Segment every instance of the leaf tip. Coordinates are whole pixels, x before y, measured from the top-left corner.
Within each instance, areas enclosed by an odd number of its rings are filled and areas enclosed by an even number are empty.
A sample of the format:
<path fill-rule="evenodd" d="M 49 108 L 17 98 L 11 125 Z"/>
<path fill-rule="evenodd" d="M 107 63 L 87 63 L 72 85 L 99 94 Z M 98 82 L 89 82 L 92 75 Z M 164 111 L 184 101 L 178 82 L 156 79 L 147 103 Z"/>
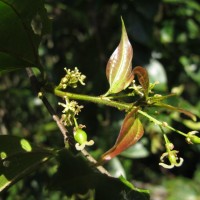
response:
<path fill-rule="evenodd" d="M 121 21 L 122 31 L 122 35 L 126 36 L 127 37 L 128 37 L 127 34 L 125 24 L 123 19 L 121 15 Z M 126 35 L 124 35 L 124 34 L 125 34 Z"/>
<path fill-rule="evenodd" d="M 108 154 L 104 155 L 102 157 L 103 162 L 104 161 L 108 161 L 112 159 L 112 157 Z"/>
<path fill-rule="evenodd" d="M 123 17 L 121 15 L 120 19 L 121 18 L 122 27 L 125 27 Z"/>

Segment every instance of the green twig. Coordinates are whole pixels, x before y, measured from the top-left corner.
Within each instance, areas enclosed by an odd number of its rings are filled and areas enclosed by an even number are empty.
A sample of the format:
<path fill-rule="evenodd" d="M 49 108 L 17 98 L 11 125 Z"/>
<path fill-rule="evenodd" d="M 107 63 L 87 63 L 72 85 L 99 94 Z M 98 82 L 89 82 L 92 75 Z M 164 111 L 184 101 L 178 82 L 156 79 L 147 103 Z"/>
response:
<path fill-rule="evenodd" d="M 87 101 L 99 104 L 101 104 L 109 106 L 118 108 L 119 110 L 123 110 L 128 111 L 134 108 L 134 103 L 128 103 L 116 101 L 111 100 L 109 97 L 101 96 L 95 97 L 97 96 L 93 96 L 78 94 L 67 92 L 65 92 L 61 91 L 57 88 L 54 89 L 54 94 L 60 97 L 67 97 L 70 99 Z M 138 114 L 139 113 L 147 118 L 152 122 L 161 127 L 164 127 L 170 129 L 170 130 L 187 137 L 187 134 L 174 128 L 166 123 L 167 122 L 162 122 L 153 117 L 145 112 L 141 110 L 138 110 Z"/>
<path fill-rule="evenodd" d="M 156 119 L 145 112 L 141 110 L 138 110 L 138 114 L 139 113 L 144 116 L 146 117 L 152 122 L 159 126 L 161 126 L 169 129 L 182 135 L 186 137 L 187 137 L 187 133 L 186 135 L 185 133 L 174 128 L 169 125 L 165 122 L 162 122 Z"/>
<path fill-rule="evenodd" d="M 56 88 L 54 90 L 54 94 L 57 96 L 61 97 L 65 97 L 65 96 L 69 98 L 69 99 L 80 100 L 92 102 L 97 104 L 101 104 L 109 106 L 118 108 L 120 110 L 130 110 L 133 106 L 133 104 L 131 103 L 127 103 L 116 101 L 111 100 L 107 97 L 103 96 L 97 96 L 99 97 L 86 95 L 81 94 L 77 94 L 68 92 L 64 92 L 59 90 Z"/>
<path fill-rule="evenodd" d="M 36 93 L 37 94 L 41 93 L 40 97 L 44 105 L 47 109 L 48 111 L 51 115 L 53 119 L 57 124 L 58 127 L 63 135 L 64 139 L 64 144 L 67 139 L 68 137 L 68 132 L 64 125 L 61 122 L 60 118 L 57 116 L 55 111 L 51 105 L 48 100 L 41 92 L 41 87 L 37 79 L 37 78 L 33 72 L 31 68 L 26 68 L 27 73 L 33 87 Z M 95 165 L 96 165 L 97 162 L 86 150 L 82 150 L 81 152 L 85 157 L 86 159 Z M 96 166 L 96 168 L 103 174 L 107 174 L 105 175 L 111 176 L 107 170 L 104 167 L 100 166 Z"/>

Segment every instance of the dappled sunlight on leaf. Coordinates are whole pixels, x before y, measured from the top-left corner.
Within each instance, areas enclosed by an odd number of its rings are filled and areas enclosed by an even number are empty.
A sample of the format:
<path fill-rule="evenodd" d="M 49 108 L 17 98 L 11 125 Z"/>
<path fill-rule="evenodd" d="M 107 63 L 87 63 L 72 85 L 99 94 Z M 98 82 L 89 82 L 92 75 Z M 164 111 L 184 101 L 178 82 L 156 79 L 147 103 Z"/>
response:
<path fill-rule="evenodd" d="M 23 178 L 27 175 L 36 170 L 41 163 L 43 163 L 52 157 L 53 157 L 55 152 L 52 150 L 36 147 L 37 146 L 31 144 L 25 139 L 20 138 L 18 137 L 6 135 L 1 135 L 0 138 L 0 191 L 2 191 L 7 188 L 14 184 L 17 181 Z"/>

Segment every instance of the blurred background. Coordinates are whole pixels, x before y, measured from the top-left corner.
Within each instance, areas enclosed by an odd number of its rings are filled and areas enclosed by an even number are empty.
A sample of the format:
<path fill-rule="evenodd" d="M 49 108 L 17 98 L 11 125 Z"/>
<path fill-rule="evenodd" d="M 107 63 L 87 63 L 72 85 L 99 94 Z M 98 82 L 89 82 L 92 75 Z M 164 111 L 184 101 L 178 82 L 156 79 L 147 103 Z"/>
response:
<path fill-rule="evenodd" d="M 199 120 L 200 114 L 200 28 L 200 4 L 198 0 L 125 0 L 114 1 L 98 0 L 45 0 L 46 8 L 49 16 L 52 21 L 52 34 L 46 36 L 41 45 L 39 51 L 43 65 L 49 80 L 57 84 L 64 75 L 64 67 L 72 69 L 77 66 L 81 72 L 87 76 L 86 86 L 78 88 L 72 92 L 94 95 L 100 95 L 106 92 L 108 88 L 105 72 L 107 61 L 119 42 L 121 34 L 121 24 L 120 17 L 123 16 L 129 38 L 134 50 L 133 67 L 139 65 L 147 68 L 151 82 L 157 81 L 161 82 L 155 89 L 157 93 L 167 94 L 175 90 L 180 96 L 170 99 L 171 104 L 190 110 L 197 115 L 198 119 L 196 123 L 177 113 L 162 112 L 156 117 L 187 133 L 190 129 L 200 131 L 200 124 Z M 144 120 L 145 135 L 137 144 L 104 166 L 116 177 L 122 174 L 130 180 L 139 188 L 145 188 L 151 191 L 152 199 L 159 200 L 195 200 L 200 199 L 200 163 L 199 159 L 200 145 L 188 145 L 184 138 L 175 133 L 171 133 L 169 137 L 179 152 L 180 156 L 184 158 L 184 164 L 179 168 L 167 170 L 158 166 L 160 155 L 164 152 L 162 135 L 157 127 Z M 32 91 L 29 81 L 24 71 L 10 73 L 1 77 L 0 82 L 0 133 L 24 137 L 37 144 L 58 149 L 63 147 L 63 139 L 57 127 L 40 101 Z M 114 144 L 125 114 L 116 109 L 90 103 L 80 102 L 85 107 L 79 115 L 79 123 L 86 124 L 88 136 L 95 141 L 95 145 L 89 150 L 93 156 L 97 158 Z M 59 192 L 51 192 L 44 188 L 47 179 L 55 169 L 53 162 L 48 164 L 24 180 L 20 181 L 6 192 L 1 199 L 30 199 L 69 199 Z M 61 99 L 49 95 L 48 97 L 54 108 L 61 112 L 57 104 Z"/>

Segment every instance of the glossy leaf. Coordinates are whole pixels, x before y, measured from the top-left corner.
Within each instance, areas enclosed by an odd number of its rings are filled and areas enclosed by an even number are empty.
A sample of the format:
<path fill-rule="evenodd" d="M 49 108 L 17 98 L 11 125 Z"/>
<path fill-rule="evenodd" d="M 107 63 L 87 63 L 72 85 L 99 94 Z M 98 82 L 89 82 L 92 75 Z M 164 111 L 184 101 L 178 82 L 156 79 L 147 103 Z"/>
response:
<path fill-rule="evenodd" d="M 169 110 L 171 110 L 179 112 L 184 114 L 189 117 L 194 121 L 196 121 L 196 116 L 192 113 L 189 111 L 176 107 L 163 103 L 159 102 L 157 103 L 155 103 L 154 106 L 156 106 L 166 108 Z"/>
<path fill-rule="evenodd" d="M 144 94 L 146 98 L 148 97 L 149 89 L 149 79 L 147 70 L 145 68 L 138 66 L 134 68 L 133 73 L 133 74 L 137 76 L 139 82 L 143 89 Z"/>
<path fill-rule="evenodd" d="M 46 11 L 42 0 L 22 0 L 18 1 L 6 0 L 0 0 L 0 62 L 0 73 L 9 71 L 21 68 L 30 67 L 40 67 L 40 64 L 38 52 L 38 47 L 43 35 L 50 31 L 50 26 Z"/>
<path fill-rule="evenodd" d="M 122 31 L 121 40 L 118 46 L 115 50 L 114 52 L 109 59 L 106 69 L 106 74 L 110 87 L 106 95 L 113 93 L 117 93 L 125 89 L 129 86 L 132 81 L 134 77 L 132 71 L 132 63 L 131 65 L 133 54 L 133 50 L 128 38 L 123 20 L 124 19 L 121 19 L 122 23 Z"/>
<path fill-rule="evenodd" d="M 13 136 L 5 135 L 1 135 L 0 138 L 0 192 L 13 184 L 20 179 L 26 176 L 37 169 L 40 164 L 46 161 L 53 156 L 54 152 L 43 148 L 39 148 L 35 146 L 34 146 L 25 139 Z"/>
<path fill-rule="evenodd" d="M 103 155 L 101 159 L 102 161 L 109 160 L 116 156 L 133 145 L 134 144 L 142 137 L 144 132 L 142 122 L 141 124 L 140 120 L 136 115 L 138 109 L 134 109 L 134 110 L 127 114 L 127 115 L 124 120 L 118 137 L 116 142 L 114 146 Z"/>

